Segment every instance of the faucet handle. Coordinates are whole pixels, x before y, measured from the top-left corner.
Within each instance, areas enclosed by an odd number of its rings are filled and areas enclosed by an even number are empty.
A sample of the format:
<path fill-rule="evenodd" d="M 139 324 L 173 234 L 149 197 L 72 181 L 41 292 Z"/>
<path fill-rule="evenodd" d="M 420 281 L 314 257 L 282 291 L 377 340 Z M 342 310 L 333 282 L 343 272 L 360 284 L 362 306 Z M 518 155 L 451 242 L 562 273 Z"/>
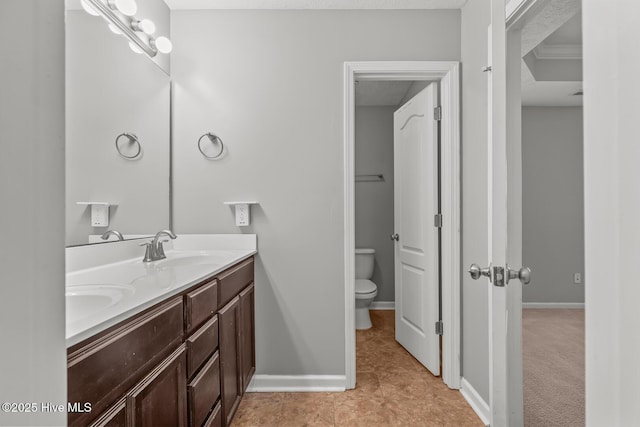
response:
<path fill-rule="evenodd" d="M 145 252 L 144 259 L 143 257 L 143 262 L 149 262 L 153 261 L 152 254 L 152 243 L 150 242 L 145 242 L 147 243 L 142 243 L 138 245 L 140 246 L 144 246 L 146 247 Z"/>

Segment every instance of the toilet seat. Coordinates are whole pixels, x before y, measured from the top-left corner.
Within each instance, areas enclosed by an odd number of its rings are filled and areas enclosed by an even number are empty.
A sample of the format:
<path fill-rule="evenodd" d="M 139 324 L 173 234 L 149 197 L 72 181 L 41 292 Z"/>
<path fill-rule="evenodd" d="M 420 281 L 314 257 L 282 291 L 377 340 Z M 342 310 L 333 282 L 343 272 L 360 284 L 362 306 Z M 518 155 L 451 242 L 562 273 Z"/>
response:
<path fill-rule="evenodd" d="M 377 287 L 375 283 L 369 280 L 363 279 L 355 279 L 355 289 L 356 297 L 363 298 L 367 298 L 375 295 L 372 294 L 377 294 Z"/>

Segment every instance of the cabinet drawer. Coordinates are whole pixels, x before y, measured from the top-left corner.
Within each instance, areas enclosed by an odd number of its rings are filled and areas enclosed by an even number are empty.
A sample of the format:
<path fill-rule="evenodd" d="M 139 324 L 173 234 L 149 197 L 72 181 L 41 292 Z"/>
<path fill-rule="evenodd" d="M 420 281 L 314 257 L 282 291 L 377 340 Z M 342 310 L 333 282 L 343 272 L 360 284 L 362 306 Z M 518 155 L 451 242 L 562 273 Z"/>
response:
<path fill-rule="evenodd" d="M 202 425 L 220 395 L 220 368 L 218 351 L 216 352 L 194 379 L 189 383 L 187 388 L 189 401 L 189 414 L 190 426 L 194 427 L 198 427 Z"/>
<path fill-rule="evenodd" d="M 212 355 L 218 346 L 218 320 L 217 315 L 208 321 L 192 335 L 187 340 L 187 366 L 188 378 L 191 378 L 210 355 Z"/>
<path fill-rule="evenodd" d="M 218 276 L 219 290 L 218 307 L 222 307 L 230 301 L 244 288 L 254 280 L 254 261 L 252 257 L 240 264 L 225 271 Z"/>
<path fill-rule="evenodd" d="M 119 327 L 84 346 L 74 348 L 68 358 L 68 402 L 91 402 L 92 408 L 91 413 L 68 413 L 68 425 L 86 425 L 123 395 L 123 394 L 183 341 L 183 308 L 182 297 L 177 297 L 148 312 L 141 314 Z"/>
<path fill-rule="evenodd" d="M 190 334 L 204 323 L 216 312 L 218 301 L 217 281 L 214 280 L 186 294 L 185 297 L 185 310 L 186 328 L 187 334 Z"/>
<path fill-rule="evenodd" d="M 221 404 L 219 401 L 218 403 L 203 425 L 203 427 L 222 427 L 222 417 Z"/>

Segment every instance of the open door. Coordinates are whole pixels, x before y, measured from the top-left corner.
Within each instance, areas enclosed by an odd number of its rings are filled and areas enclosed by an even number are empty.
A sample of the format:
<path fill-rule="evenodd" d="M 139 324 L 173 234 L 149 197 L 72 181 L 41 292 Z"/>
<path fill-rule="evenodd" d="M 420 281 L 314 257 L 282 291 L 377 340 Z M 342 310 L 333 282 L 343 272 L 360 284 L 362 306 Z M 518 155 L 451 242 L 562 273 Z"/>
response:
<path fill-rule="evenodd" d="M 521 214 L 520 107 L 519 97 L 520 35 L 507 33 L 505 18 L 505 0 L 491 0 L 491 25 L 488 32 L 489 59 L 486 70 L 488 86 L 488 221 L 488 249 L 490 265 L 481 267 L 474 263 L 468 271 L 474 279 L 487 278 L 489 289 L 489 326 L 490 425 L 494 427 L 517 427 L 523 425 L 521 327 L 522 305 L 522 284 L 530 283 L 531 271 L 527 268 L 521 268 L 521 234 Z M 512 61 L 515 53 L 517 61 Z"/>
<path fill-rule="evenodd" d="M 396 340 L 404 347 L 434 375 L 440 375 L 440 342 L 435 325 L 439 320 L 439 260 L 438 231 L 433 222 L 434 215 L 438 214 L 438 128 L 434 111 L 438 101 L 437 83 L 432 83 L 394 112 L 394 221 L 395 233 L 390 237 L 396 241 L 395 252 Z"/>

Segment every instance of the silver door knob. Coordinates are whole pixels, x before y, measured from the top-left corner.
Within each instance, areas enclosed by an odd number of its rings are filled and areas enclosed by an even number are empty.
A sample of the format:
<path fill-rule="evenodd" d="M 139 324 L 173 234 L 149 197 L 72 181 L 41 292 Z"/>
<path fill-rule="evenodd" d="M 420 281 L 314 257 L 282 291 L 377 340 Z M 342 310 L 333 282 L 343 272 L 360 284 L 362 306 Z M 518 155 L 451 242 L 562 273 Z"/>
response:
<path fill-rule="evenodd" d="M 399 235 L 396 233 L 390 235 L 391 240 L 399 241 Z"/>
<path fill-rule="evenodd" d="M 532 275 L 531 269 L 527 267 L 523 267 L 518 270 L 511 269 L 507 265 L 507 272 L 508 270 L 507 279 L 507 284 L 510 279 L 519 279 L 523 285 L 530 283 Z"/>
<path fill-rule="evenodd" d="M 491 267 L 484 268 L 480 268 L 477 264 L 473 263 L 470 267 L 468 271 L 473 279 L 476 280 L 483 276 L 487 277 L 491 280 Z"/>

